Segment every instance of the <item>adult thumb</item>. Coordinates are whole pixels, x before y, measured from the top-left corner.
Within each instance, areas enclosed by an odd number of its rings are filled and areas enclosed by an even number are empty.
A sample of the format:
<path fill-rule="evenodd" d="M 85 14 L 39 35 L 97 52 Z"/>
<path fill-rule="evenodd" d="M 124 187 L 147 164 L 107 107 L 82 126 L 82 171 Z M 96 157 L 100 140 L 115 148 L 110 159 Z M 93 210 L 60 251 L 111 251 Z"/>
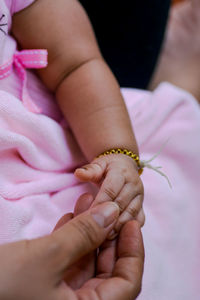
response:
<path fill-rule="evenodd" d="M 63 275 L 67 268 L 77 261 L 82 257 L 96 249 L 101 245 L 106 238 L 109 232 L 114 226 L 115 222 L 119 215 L 119 207 L 113 202 L 105 202 L 98 205 L 79 215 L 73 219 L 56 231 L 51 234 L 49 238 L 54 245 L 56 250 L 54 253 L 56 256 L 56 263 L 55 265 L 57 274 Z"/>

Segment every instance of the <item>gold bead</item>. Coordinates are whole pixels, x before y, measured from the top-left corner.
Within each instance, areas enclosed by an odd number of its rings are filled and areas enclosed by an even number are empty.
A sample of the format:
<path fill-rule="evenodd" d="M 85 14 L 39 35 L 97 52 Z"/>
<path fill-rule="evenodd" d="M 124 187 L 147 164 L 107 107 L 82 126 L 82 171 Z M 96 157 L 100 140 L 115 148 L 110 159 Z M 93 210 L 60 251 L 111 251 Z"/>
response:
<path fill-rule="evenodd" d="M 117 149 L 116 152 L 116 153 L 121 154 L 122 152 L 122 150 L 121 149 Z"/>

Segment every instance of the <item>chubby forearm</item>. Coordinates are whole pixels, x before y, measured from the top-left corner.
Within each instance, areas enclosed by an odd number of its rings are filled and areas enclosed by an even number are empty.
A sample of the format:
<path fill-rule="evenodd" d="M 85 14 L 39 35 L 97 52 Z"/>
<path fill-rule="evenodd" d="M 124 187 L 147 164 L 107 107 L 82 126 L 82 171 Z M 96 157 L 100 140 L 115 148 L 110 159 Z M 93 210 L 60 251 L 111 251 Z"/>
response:
<path fill-rule="evenodd" d="M 29 7 L 15 15 L 13 19 L 13 33 L 22 48 L 30 49 L 39 48 L 44 48 L 48 50 L 48 67 L 44 69 L 39 70 L 38 74 L 46 86 L 54 93 L 59 104 L 76 137 L 79 144 L 86 157 L 90 160 L 97 155 L 108 149 L 116 147 L 127 148 L 136 153 L 138 152 L 137 146 L 130 122 L 119 87 L 112 73 L 104 61 L 99 50 L 90 22 L 83 8 L 77 0 L 38 0 Z"/>
<path fill-rule="evenodd" d="M 59 104 L 74 133 L 78 142 L 87 158 L 90 160 L 103 151 L 113 148 L 127 148 L 138 154 L 137 145 L 126 108 L 121 94 L 119 86 L 110 70 L 102 58 L 100 57 L 88 61 L 76 69 L 65 78 L 63 80 L 57 88 L 56 97 Z"/>

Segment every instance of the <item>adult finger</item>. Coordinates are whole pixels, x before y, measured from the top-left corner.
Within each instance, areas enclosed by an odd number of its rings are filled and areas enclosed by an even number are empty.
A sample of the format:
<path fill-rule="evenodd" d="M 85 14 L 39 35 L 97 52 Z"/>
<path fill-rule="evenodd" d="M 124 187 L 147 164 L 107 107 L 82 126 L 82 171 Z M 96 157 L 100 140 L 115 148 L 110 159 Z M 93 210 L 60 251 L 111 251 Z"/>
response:
<path fill-rule="evenodd" d="M 115 265 L 113 272 L 113 278 L 106 280 L 96 288 L 96 292 L 98 293 L 99 299 L 106 300 L 125 300 L 134 299 L 139 293 L 141 289 L 144 261 L 144 250 L 142 236 L 141 232 L 140 227 L 137 221 L 132 221 L 126 224 L 125 224 L 120 233 L 118 245 L 118 255 L 119 257 Z"/>
<path fill-rule="evenodd" d="M 107 240 L 103 243 L 99 250 L 99 252 L 96 265 L 97 267 L 96 274 L 98 278 L 108 278 L 111 276 L 116 260 L 117 255 L 116 251 L 117 249 L 116 248 L 117 240 L 116 239 L 111 241 Z"/>
<path fill-rule="evenodd" d="M 90 207 L 93 200 L 93 196 L 91 194 L 87 193 L 85 193 L 80 196 L 77 201 L 74 210 L 74 214 L 72 213 L 68 213 L 62 216 L 57 223 L 53 231 L 57 230 L 69 221 L 74 217 L 79 214 L 85 211 Z"/>
<path fill-rule="evenodd" d="M 95 249 L 99 247 L 105 239 L 108 233 L 114 225 L 114 222 L 119 215 L 119 209 L 117 205 L 112 202 L 108 202 L 96 206 L 78 216 L 70 221 L 61 228 L 56 231 L 50 236 L 48 237 L 51 250 L 51 256 L 53 256 L 52 262 L 54 265 L 52 266 L 57 272 L 61 277 L 66 269 L 81 258 Z"/>
<path fill-rule="evenodd" d="M 118 254 L 119 258 L 116 264 L 115 269 L 112 274 L 115 276 L 119 276 L 125 279 L 134 285 L 138 284 L 140 285 L 142 277 L 143 272 L 144 258 L 144 247 L 143 242 L 142 235 L 139 223 L 136 221 L 131 221 L 124 225 L 120 233 L 118 245 Z"/>
<path fill-rule="evenodd" d="M 87 255 L 83 257 L 70 267 L 67 270 L 63 279 L 67 284 L 69 286 L 74 289 L 77 289 L 81 287 L 85 282 L 91 278 L 92 274 L 94 274 L 95 262 L 95 252 L 92 252 Z M 86 194 L 81 195 L 77 201 L 74 210 L 74 217 L 82 213 L 90 207 L 93 200 L 93 196 L 88 193 L 84 193 Z"/>
<path fill-rule="evenodd" d="M 63 215 L 59 220 L 56 225 L 53 231 L 56 231 L 57 230 L 73 218 L 73 213 L 66 213 L 68 214 Z"/>
<path fill-rule="evenodd" d="M 117 254 L 116 247 L 117 243 L 117 239 L 111 241 L 107 240 L 102 244 L 99 250 L 99 253 L 97 257 L 96 268 L 96 277 L 94 277 L 85 282 L 82 286 L 85 289 L 91 288 L 92 290 L 96 289 L 97 286 L 106 279 L 110 278 L 112 275 L 113 270 L 116 262 Z M 89 296 L 88 299 L 90 299 Z"/>
<path fill-rule="evenodd" d="M 74 217 L 82 213 L 88 209 L 89 209 L 94 199 L 94 198 L 91 194 L 87 193 L 83 194 L 82 194 L 77 201 L 74 209 Z"/>

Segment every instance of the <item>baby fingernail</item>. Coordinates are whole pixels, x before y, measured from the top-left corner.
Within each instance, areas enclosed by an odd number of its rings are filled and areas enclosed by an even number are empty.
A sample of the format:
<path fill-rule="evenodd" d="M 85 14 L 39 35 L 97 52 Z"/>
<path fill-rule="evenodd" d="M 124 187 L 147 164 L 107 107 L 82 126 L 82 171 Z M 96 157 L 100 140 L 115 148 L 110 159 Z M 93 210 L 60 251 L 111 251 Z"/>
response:
<path fill-rule="evenodd" d="M 83 170 L 87 171 L 89 169 L 86 167 L 79 167 L 81 168 L 77 168 L 77 170 Z"/>
<path fill-rule="evenodd" d="M 100 226 L 105 228 L 112 224 L 118 217 L 119 215 L 119 208 L 117 204 L 113 202 L 107 202 L 100 204 L 92 208 L 91 213 L 94 219 L 98 224 Z"/>

